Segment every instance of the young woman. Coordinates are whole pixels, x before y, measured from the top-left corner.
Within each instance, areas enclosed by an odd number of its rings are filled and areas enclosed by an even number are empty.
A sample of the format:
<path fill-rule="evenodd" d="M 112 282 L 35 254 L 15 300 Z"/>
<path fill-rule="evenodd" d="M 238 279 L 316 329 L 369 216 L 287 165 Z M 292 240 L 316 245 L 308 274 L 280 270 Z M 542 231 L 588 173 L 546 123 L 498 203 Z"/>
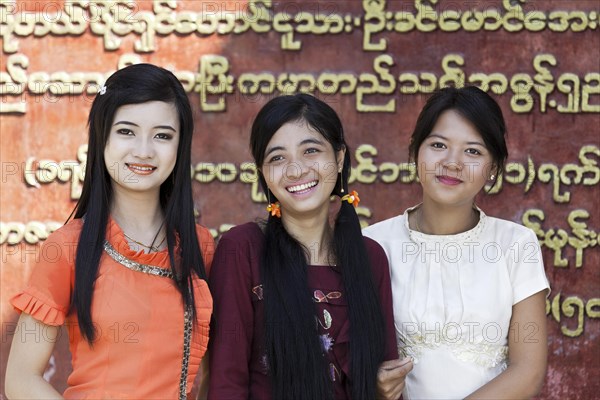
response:
<path fill-rule="evenodd" d="M 6 374 L 6 393 L 9 398 L 62 398 L 42 377 L 61 326 L 66 325 L 68 329 L 73 368 L 64 398 L 91 399 L 164 399 L 187 398 L 208 342 L 208 326 L 212 311 L 212 301 L 206 281 L 206 269 L 211 261 L 213 242 L 208 230 L 195 224 L 190 172 L 193 119 L 189 102 L 181 84 L 173 74 L 164 69 L 148 64 L 138 64 L 117 71 L 107 81 L 93 102 L 89 117 L 89 143 L 86 173 L 81 197 L 76 207 L 75 218 L 48 237 L 42 250 L 40 261 L 34 270 L 28 287 L 12 299 L 13 306 L 22 312 L 13 341 Z M 44 332 L 42 340 L 29 332 Z"/>
<path fill-rule="evenodd" d="M 378 368 L 382 361 L 398 359 L 394 333 L 388 266 L 384 251 L 374 241 L 364 238 L 353 206 L 359 199 L 355 192 L 348 193 L 348 178 L 350 171 L 350 152 L 346 144 L 341 123 L 334 110 L 325 103 L 308 94 L 277 97 L 268 102 L 257 115 L 252 127 L 250 147 L 257 166 L 259 178 L 270 204 L 267 223 L 248 223 L 233 228 L 221 238 L 215 256 L 210 283 L 215 303 L 215 332 L 211 343 L 209 399 L 374 399 L 376 394 Z M 331 195 L 342 199 L 334 224 L 330 222 Z"/>
<path fill-rule="evenodd" d="M 399 216 L 368 227 L 364 233 L 382 244 L 390 263 L 395 321 L 399 344 L 414 360 L 414 369 L 406 378 L 404 399 L 451 399 L 474 398 L 515 399 L 533 397 L 539 390 L 545 377 L 547 344 L 545 301 L 549 287 L 544 271 L 540 248 L 535 234 L 521 225 L 487 216 L 475 204 L 475 198 L 487 182 L 494 182 L 503 171 L 507 155 L 504 120 L 500 108 L 490 96 L 473 86 L 460 89 L 443 89 L 431 97 L 420 114 L 409 145 L 410 157 L 416 164 L 423 192 L 422 202 Z"/>

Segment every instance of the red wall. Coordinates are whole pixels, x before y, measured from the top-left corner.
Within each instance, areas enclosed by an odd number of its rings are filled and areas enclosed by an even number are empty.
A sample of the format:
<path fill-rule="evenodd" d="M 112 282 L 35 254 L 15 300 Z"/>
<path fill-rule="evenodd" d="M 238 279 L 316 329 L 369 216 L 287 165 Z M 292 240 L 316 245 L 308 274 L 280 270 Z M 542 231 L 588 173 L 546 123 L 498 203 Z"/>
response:
<path fill-rule="evenodd" d="M 600 137 L 600 6 L 597 1 L 371 1 L 271 2 L 171 1 L 125 1 L 110 5 L 91 1 L 78 4 L 42 0 L 0 3 L 1 58 L 0 63 L 0 156 L 2 165 L 0 198 L 1 314 L 2 333 L 0 373 L 4 371 L 17 316 L 7 300 L 24 285 L 39 254 L 40 242 L 67 218 L 77 199 L 85 156 L 86 118 L 97 87 L 109 73 L 130 62 L 151 62 L 177 72 L 187 88 L 195 113 L 196 129 L 193 148 L 195 202 L 200 222 L 218 234 L 228 227 L 265 214 L 253 175 L 247 145 L 252 118 L 265 102 L 282 91 L 306 90 L 330 103 L 341 114 L 354 155 L 354 188 L 361 194 L 361 217 L 368 224 L 396 215 L 417 202 L 420 188 L 406 167 L 408 139 L 418 113 L 431 90 L 447 84 L 477 84 L 494 93 L 507 119 L 509 134 L 509 172 L 497 193 L 483 196 L 477 202 L 489 214 L 521 223 L 535 229 L 542 245 L 546 270 L 552 289 L 547 305 L 550 337 L 549 372 L 540 398 L 588 399 L 598 394 L 600 314 L 598 228 Z M 64 334 L 47 374 L 56 386 L 63 389 L 70 366 Z M 252 93 L 252 78 L 262 82 Z"/>

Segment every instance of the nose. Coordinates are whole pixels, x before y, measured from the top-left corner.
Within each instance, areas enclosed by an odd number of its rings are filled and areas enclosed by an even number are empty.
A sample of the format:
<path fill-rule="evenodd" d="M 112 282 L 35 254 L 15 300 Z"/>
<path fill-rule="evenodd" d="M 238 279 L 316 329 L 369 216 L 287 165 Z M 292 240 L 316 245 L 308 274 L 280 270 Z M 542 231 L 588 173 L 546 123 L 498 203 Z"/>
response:
<path fill-rule="evenodd" d="M 292 181 L 296 181 L 300 179 L 306 175 L 310 169 L 310 165 L 308 165 L 306 161 L 301 159 L 294 159 L 289 162 L 286 166 L 285 171 L 285 176 L 287 180 Z"/>
<path fill-rule="evenodd" d="M 150 159 L 154 157 L 154 146 L 151 137 L 147 137 L 139 136 L 135 142 L 134 147 L 132 151 L 132 155 L 137 158 L 142 159 Z"/>
<path fill-rule="evenodd" d="M 457 150 L 448 151 L 445 158 L 442 161 L 442 167 L 444 171 L 451 171 L 461 173 L 464 167 L 463 152 L 457 149 Z"/>

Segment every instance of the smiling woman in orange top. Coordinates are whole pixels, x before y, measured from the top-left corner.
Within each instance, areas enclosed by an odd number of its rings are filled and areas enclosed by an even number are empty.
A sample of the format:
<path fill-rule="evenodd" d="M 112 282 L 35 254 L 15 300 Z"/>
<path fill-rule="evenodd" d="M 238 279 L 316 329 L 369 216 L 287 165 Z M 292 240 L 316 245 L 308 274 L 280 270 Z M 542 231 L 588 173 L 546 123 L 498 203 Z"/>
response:
<path fill-rule="evenodd" d="M 214 243 L 207 229 L 195 224 L 189 168 L 193 121 L 190 105 L 182 86 L 175 76 L 166 70 L 149 64 L 138 64 L 117 71 L 106 82 L 93 102 L 89 118 L 89 141 L 87 165 L 82 194 L 75 211 L 75 218 L 48 237 L 41 252 L 43 256 L 33 272 L 28 287 L 11 300 L 16 309 L 22 312 L 13 341 L 6 374 L 6 393 L 9 398 L 62 398 L 42 377 L 54 346 L 53 340 L 39 340 L 22 332 L 45 332 L 44 338 L 56 337 L 62 324 L 68 327 L 73 369 L 63 398 L 90 399 L 185 399 L 190 392 L 208 341 L 208 328 L 212 310 L 212 300 L 205 279 L 212 259 Z"/>

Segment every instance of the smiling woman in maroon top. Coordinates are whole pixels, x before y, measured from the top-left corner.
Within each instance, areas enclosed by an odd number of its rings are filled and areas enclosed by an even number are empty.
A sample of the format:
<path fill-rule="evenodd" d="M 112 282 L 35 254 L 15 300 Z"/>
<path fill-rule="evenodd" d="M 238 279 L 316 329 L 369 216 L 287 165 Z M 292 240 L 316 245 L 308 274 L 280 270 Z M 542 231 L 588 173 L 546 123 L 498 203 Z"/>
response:
<path fill-rule="evenodd" d="M 266 223 L 248 223 L 232 229 L 222 237 L 215 255 L 210 283 L 215 303 L 215 333 L 211 346 L 209 399 L 372 399 L 376 397 L 378 368 L 383 361 L 398 359 L 394 333 L 389 272 L 385 254 L 378 244 L 362 236 L 358 219 L 353 206 L 359 201 L 356 192 L 348 193 L 348 178 L 350 171 L 350 153 L 345 142 L 341 123 L 333 109 L 323 102 L 309 95 L 299 94 L 275 98 L 265 105 L 253 123 L 250 146 L 258 168 L 261 183 L 268 197 L 270 214 Z M 335 221 L 329 219 L 332 194 L 343 200 Z"/>

